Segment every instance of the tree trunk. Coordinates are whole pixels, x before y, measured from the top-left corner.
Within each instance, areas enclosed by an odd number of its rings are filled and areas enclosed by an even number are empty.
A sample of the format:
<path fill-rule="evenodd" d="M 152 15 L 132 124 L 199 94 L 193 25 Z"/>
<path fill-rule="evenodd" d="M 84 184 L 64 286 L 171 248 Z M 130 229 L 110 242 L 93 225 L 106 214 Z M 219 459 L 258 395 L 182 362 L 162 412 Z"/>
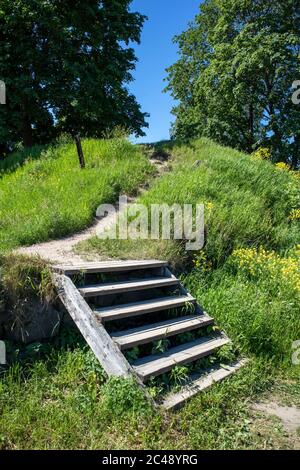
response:
<path fill-rule="evenodd" d="M 27 115 L 24 115 L 22 125 L 22 136 L 23 142 L 25 147 L 29 147 L 33 146 L 33 135 L 32 130 L 31 123 Z"/>
<path fill-rule="evenodd" d="M 83 170 L 85 167 L 85 161 L 83 152 L 81 142 L 79 135 L 77 135 L 76 134 L 75 139 L 77 150 L 80 166 Z"/>

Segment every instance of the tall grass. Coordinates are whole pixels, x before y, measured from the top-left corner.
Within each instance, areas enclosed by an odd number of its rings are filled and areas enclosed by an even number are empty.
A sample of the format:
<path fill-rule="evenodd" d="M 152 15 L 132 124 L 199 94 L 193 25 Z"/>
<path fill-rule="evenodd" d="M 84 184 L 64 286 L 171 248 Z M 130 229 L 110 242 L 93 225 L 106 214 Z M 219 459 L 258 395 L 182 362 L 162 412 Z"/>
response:
<path fill-rule="evenodd" d="M 300 339 L 300 250 L 293 250 L 293 257 L 282 258 L 278 256 L 273 256 L 274 261 L 272 265 L 253 250 L 245 250 L 248 257 L 248 265 L 245 269 L 244 260 L 239 259 L 235 252 L 222 267 L 216 270 L 203 270 L 200 266 L 193 269 L 185 279 L 186 284 L 192 292 L 204 306 L 214 317 L 218 325 L 225 330 L 241 353 L 252 356 L 263 358 L 268 361 L 272 361 L 278 369 L 292 366 L 292 343 Z M 272 255 L 265 252 L 266 257 Z"/>
<path fill-rule="evenodd" d="M 75 146 L 72 142 L 50 147 L 41 152 L 37 149 L 30 150 L 25 158 L 24 152 L 9 157 L 10 161 L 7 165 L 7 171 L 3 173 L 0 182 L 0 252 L 22 245 L 27 245 L 66 235 L 84 228 L 92 222 L 97 206 L 102 203 L 113 203 L 118 197 L 119 193 L 133 194 L 152 172 L 152 168 L 139 149 L 124 139 L 97 140 L 91 139 L 83 141 L 83 149 L 86 160 L 86 169 L 82 171 L 79 167 Z M 15 164 L 15 171 L 11 171 Z"/>
<path fill-rule="evenodd" d="M 172 156 L 171 163 L 172 171 L 154 182 L 149 190 L 137 201 L 148 206 L 153 203 L 182 204 L 189 203 L 193 204 L 205 203 L 206 226 L 207 230 L 205 253 L 215 266 L 221 265 L 235 248 L 251 246 L 258 247 L 262 245 L 269 249 L 284 251 L 295 245 L 299 239 L 299 222 L 292 222 L 289 218 L 292 209 L 300 207 L 300 182 L 286 171 L 281 171 L 269 162 L 251 159 L 248 155 L 218 145 L 206 139 L 201 139 L 189 145 L 172 144 L 171 148 Z M 157 257 L 168 256 L 169 261 L 173 262 L 171 244 L 174 248 L 174 260 L 178 259 L 178 243 L 165 243 L 166 250 L 162 249 L 162 243 L 138 241 L 134 244 L 130 241 L 93 240 L 83 245 L 87 250 L 92 249 L 99 251 L 103 256 L 124 256 L 124 252 L 130 257 L 141 256 L 148 257 L 148 250 L 152 257 L 156 249 Z M 193 164 L 197 159 L 200 163 L 197 167 Z M 170 151 L 168 145 L 164 143 L 164 148 Z"/>
<path fill-rule="evenodd" d="M 20 167 L 29 160 L 34 160 L 40 158 L 41 154 L 45 151 L 45 146 L 39 145 L 29 148 L 24 148 L 12 154 L 5 158 L 0 160 L 0 179 L 5 173 L 14 171 Z"/>
<path fill-rule="evenodd" d="M 151 410 L 144 397 L 142 390 L 132 383 L 118 378 L 108 381 L 91 352 L 79 341 L 74 338 L 72 347 L 66 338 L 62 336 L 68 346 L 60 346 L 34 345 L 27 352 L 27 358 L 11 367 L 1 381 L 0 394 L 0 449 L 124 449 L 221 449 L 282 448 L 280 425 L 264 423 L 267 435 L 261 434 L 262 428 L 254 426 L 255 421 L 247 406 L 250 401 L 257 399 L 258 394 L 272 383 L 275 369 L 267 360 L 253 362 L 229 380 L 215 385 L 208 391 L 197 395 L 186 407 L 176 414 L 165 413 L 159 410 Z M 294 376 L 285 383 L 287 398 L 293 397 L 294 403 L 299 401 L 300 382 L 298 368 Z M 292 447 L 294 440 L 286 438 L 285 447 Z"/>

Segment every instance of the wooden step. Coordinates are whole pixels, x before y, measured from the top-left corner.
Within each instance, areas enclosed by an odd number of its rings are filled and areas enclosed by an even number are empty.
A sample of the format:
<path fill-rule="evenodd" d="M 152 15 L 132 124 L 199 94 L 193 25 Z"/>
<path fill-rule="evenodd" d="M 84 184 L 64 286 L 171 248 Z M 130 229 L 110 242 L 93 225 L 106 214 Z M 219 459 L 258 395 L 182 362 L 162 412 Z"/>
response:
<path fill-rule="evenodd" d="M 185 386 L 177 393 L 168 394 L 162 404 L 163 407 L 168 410 L 173 409 L 177 409 L 180 407 L 188 400 L 198 393 L 207 389 L 211 387 L 215 383 L 219 382 L 230 376 L 236 372 L 248 362 L 245 358 L 230 365 L 222 366 L 216 366 L 207 371 L 203 371 L 201 375 L 195 375 L 191 377 L 191 382 Z"/>
<path fill-rule="evenodd" d="M 106 321 L 117 320 L 129 317 L 132 317 L 153 312 L 181 307 L 189 303 L 194 303 L 195 299 L 189 295 L 173 297 L 164 297 L 152 300 L 143 301 L 110 307 L 100 308 L 93 311 L 101 321 Z"/>
<path fill-rule="evenodd" d="M 52 267 L 52 271 L 68 276 L 76 274 L 85 273 L 98 273 L 117 272 L 121 272 L 135 270 L 157 268 L 165 267 L 169 264 L 165 261 L 153 260 L 137 260 L 133 261 L 131 260 L 129 261 L 117 261 L 95 262 L 90 262 L 82 263 L 74 265 L 57 265 Z"/>
<path fill-rule="evenodd" d="M 220 336 L 218 337 L 203 337 L 191 342 L 172 348 L 163 354 L 146 356 L 146 357 L 136 360 L 132 365 L 139 377 L 144 381 L 153 376 L 157 376 L 169 371 L 171 369 L 176 365 L 186 364 L 195 361 L 212 353 L 219 348 L 230 342 L 230 340 L 225 336 Z"/>
<path fill-rule="evenodd" d="M 181 282 L 173 276 L 174 277 L 167 277 L 159 278 L 161 277 L 149 278 L 138 281 L 137 280 L 131 281 L 119 282 L 107 283 L 99 285 L 92 285 L 79 288 L 79 290 L 83 297 L 88 298 L 94 297 L 102 295 L 117 294 L 132 291 L 137 291 L 155 288 L 157 288 L 175 285 Z"/>
<path fill-rule="evenodd" d="M 213 324 L 214 320 L 207 315 L 203 314 L 201 315 L 190 315 L 183 317 L 170 319 L 157 323 L 115 333 L 112 335 L 112 339 L 117 343 L 122 350 L 128 349 L 138 345 L 147 343 L 167 337 L 175 335 Z"/>

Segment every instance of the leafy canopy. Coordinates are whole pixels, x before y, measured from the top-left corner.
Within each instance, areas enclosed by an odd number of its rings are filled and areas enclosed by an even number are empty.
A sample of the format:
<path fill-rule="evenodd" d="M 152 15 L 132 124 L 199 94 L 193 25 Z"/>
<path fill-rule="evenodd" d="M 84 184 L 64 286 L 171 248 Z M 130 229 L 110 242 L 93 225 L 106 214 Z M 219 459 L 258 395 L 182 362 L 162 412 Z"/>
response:
<path fill-rule="evenodd" d="M 136 58 L 130 43 L 138 42 L 145 17 L 138 13 L 130 12 L 130 0 L 52 0 L 0 0 L 0 78 L 6 83 L 7 93 L 7 106 L 0 106 L 0 154 L 20 141 L 27 145 L 47 142 L 60 132 L 79 133 L 83 136 L 101 136 L 105 130 L 109 130 L 117 126 L 124 126 L 137 135 L 143 135 L 142 129 L 145 125 L 145 115 L 141 111 L 135 97 L 130 94 L 126 86 L 132 79 L 131 73 L 135 66 Z"/>
<path fill-rule="evenodd" d="M 175 38 L 179 47 L 180 59 L 168 69 L 168 89 L 179 103 L 173 110 L 176 120 L 173 130 L 175 137 L 188 138 L 202 135 L 210 137 L 223 144 L 228 145 L 250 152 L 261 146 L 270 148 L 275 161 L 289 161 L 295 167 L 299 164 L 300 144 L 300 120 L 299 107 L 292 102 L 292 84 L 300 75 L 300 14 L 299 3 L 293 0 L 207 0 L 200 6 L 200 12 L 191 24 L 188 30 Z"/>

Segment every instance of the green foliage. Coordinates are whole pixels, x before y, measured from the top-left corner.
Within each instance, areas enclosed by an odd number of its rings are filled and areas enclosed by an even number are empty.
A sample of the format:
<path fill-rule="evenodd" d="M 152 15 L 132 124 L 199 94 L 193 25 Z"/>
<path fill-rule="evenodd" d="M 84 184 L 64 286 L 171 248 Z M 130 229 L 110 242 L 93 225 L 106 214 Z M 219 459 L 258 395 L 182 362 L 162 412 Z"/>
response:
<path fill-rule="evenodd" d="M 137 346 L 127 351 L 125 351 L 125 356 L 126 358 L 129 362 L 134 361 L 139 357 L 139 347 Z"/>
<path fill-rule="evenodd" d="M 167 351 L 170 345 L 170 342 L 166 337 L 155 342 L 154 343 L 152 351 L 152 354 L 159 354 L 163 353 Z"/>
<path fill-rule="evenodd" d="M 269 271 L 264 268 L 261 257 L 251 255 L 250 270 L 243 264 L 238 264 L 234 253 L 222 268 L 216 270 L 205 277 L 199 278 L 197 271 L 192 271 L 186 278 L 187 285 L 208 312 L 212 312 L 217 324 L 228 334 L 240 351 L 247 355 L 261 356 L 267 358 L 279 367 L 284 363 L 288 367 L 291 363 L 291 344 L 300 337 L 299 291 L 299 274 L 289 278 L 287 274 L 291 263 L 289 258 L 277 258 Z M 286 270 L 286 274 L 282 274 L 282 269 Z M 298 273 L 299 271 L 299 258 L 298 260 Z"/>
<path fill-rule="evenodd" d="M 8 0 L 2 0 L 0 14 L 1 41 L 0 46 L 0 77 L 6 83 L 7 95 L 7 105 L 0 108 L 0 155 L 9 151 L 22 141 L 25 146 L 48 142 L 62 131 L 73 133 L 78 132 L 83 136 L 97 137 L 119 125 L 124 126 L 132 133 L 143 135 L 142 129 L 145 125 L 145 115 L 141 111 L 134 96 L 129 93 L 127 86 L 132 79 L 131 71 L 135 68 L 136 57 L 133 48 L 128 44 L 139 43 L 141 30 L 145 19 L 143 15 L 129 11 L 131 0 L 107 1 L 89 0 L 85 2 L 77 1 L 17 0 L 12 3 Z"/>
<path fill-rule="evenodd" d="M 176 120 L 173 131 L 177 138 L 187 138 L 203 136 L 210 137 L 219 142 L 251 153 L 258 145 L 271 148 L 273 161 L 289 161 L 295 168 L 299 163 L 300 122 L 298 109 L 292 101 L 292 84 L 299 74 L 300 19 L 299 10 L 293 0 L 275 2 L 271 0 L 207 0 L 201 4 L 199 13 L 186 31 L 174 39 L 179 48 L 180 59 L 168 69 L 168 89 L 179 103 L 173 110 Z"/>
<path fill-rule="evenodd" d="M 271 424 L 264 422 L 265 435 L 259 420 L 249 406 L 265 398 L 262 394 L 272 387 L 281 400 L 299 405 L 299 366 L 291 366 L 292 342 L 300 338 L 299 291 L 299 271 L 295 271 L 299 250 L 299 225 L 290 219 L 291 208 L 299 205 L 299 181 L 292 172 L 275 167 L 268 161 L 258 160 L 206 140 L 200 140 L 189 145 L 172 144 L 172 171 L 154 183 L 140 199 L 148 204 L 152 202 L 204 202 L 206 207 L 207 243 L 203 251 L 189 258 L 182 246 L 172 241 L 165 245 L 160 242 L 136 241 L 130 242 L 118 240 L 106 242 L 93 239 L 85 248 L 91 251 L 95 249 L 104 256 L 111 253 L 121 258 L 140 256 L 163 257 L 167 252 L 169 258 L 185 268 L 184 282 L 199 302 L 233 341 L 233 345 L 222 348 L 214 355 L 195 362 L 194 367 L 209 368 L 217 362 L 225 364 L 241 353 L 250 358 L 248 365 L 229 379 L 196 396 L 178 413 L 167 413 L 159 409 L 153 411 L 140 388 L 133 381 L 120 378 L 109 379 L 75 330 L 62 330 L 60 336 L 50 342 L 36 343 L 16 353 L 12 366 L 0 369 L 0 449 L 219 449 L 277 449 L 294 447 L 294 438 L 285 437 Z M 159 399 L 162 392 L 185 383 L 187 372 L 195 370 L 189 366 L 176 368 L 170 373 L 148 381 L 150 394 Z M 111 156 L 111 141 L 96 145 L 97 151 L 90 153 L 101 157 L 88 159 L 103 176 L 104 168 L 101 164 L 102 153 L 106 149 L 105 165 L 111 162 L 111 172 L 115 161 Z M 115 142 L 115 151 L 120 150 L 118 162 L 129 177 L 131 168 L 121 156 L 125 148 L 136 166 L 131 148 Z M 39 264 L 31 271 L 22 260 L 20 288 L 28 277 L 40 280 L 35 273 Z M 38 177 L 34 161 L 18 169 L 28 176 L 27 168 Z M 140 168 L 145 178 L 149 167 L 139 155 Z M 8 279 L 18 279 L 11 260 Z M 181 340 L 187 341 L 194 338 L 183 333 Z M 192 167 L 197 158 L 201 163 L 199 167 Z M 12 345 L 8 345 L 12 357 Z M 167 247 L 165 254 L 161 246 Z M 214 329 L 206 331 L 213 334 Z"/>
<path fill-rule="evenodd" d="M 136 383 L 134 379 L 126 379 L 119 377 L 110 377 L 103 387 L 103 396 L 104 408 L 108 414 L 119 415 L 130 412 L 142 414 L 145 413 L 149 414 L 151 411 L 150 405 L 146 398 L 144 393 L 140 386 Z"/>
<path fill-rule="evenodd" d="M 31 302 L 35 303 L 38 300 L 45 305 L 54 299 L 56 295 L 54 291 L 50 271 L 47 263 L 39 258 L 28 258 L 24 256 L 10 254 L 5 256 L 0 255 L 0 293 L 1 297 L 0 306 L 0 335 L 2 332 L 2 323 L 3 317 L 9 313 L 13 314 L 12 318 L 12 322 L 16 328 L 22 327 L 25 317 L 24 312 Z"/>
<path fill-rule="evenodd" d="M 226 345 L 218 350 L 216 354 L 218 359 L 219 360 L 221 364 L 225 364 L 231 363 L 236 359 L 236 355 L 233 349 L 233 345 L 231 344 L 227 345 Z"/>
<path fill-rule="evenodd" d="M 170 374 L 171 380 L 174 384 L 175 385 L 182 385 L 187 379 L 189 370 L 187 367 L 183 366 L 176 366 L 171 370 Z"/>
<path fill-rule="evenodd" d="M 23 152 L 10 157 L 14 167 L 15 162 L 24 163 L 13 172 L 9 171 L 0 176 L 1 183 L 0 202 L 0 251 L 22 245 L 27 245 L 76 232 L 91 224 L 97 208 L 101 203 L 114 203 L 121 192 L 133 195 L 137 188 L 153 171 L 152 167 L 142 155 L 139 149 L 124 139 L 115 138 L 110 140 L 87 139 L 82 142 L 86 160 L 86 168 L 83 172 L 78 166 L 75 145 L 71 143 L 50 146 L 43 151 L 38 159 L 31 159 L 32 151 L 28 150 L 28 159 Z M 12 198 L 12 188 L 14 188 L 14 195 Z"/>
<path fill-rule="evenodd" d="M 299 239 L 299 224 L 290 220 L 291 209 L 300 207 L 299 179 L 294 177 L 291 172 L 281 171 L 269 162 L 250 158 L 248 155 L 218 145 L 206 139 L 201 139 L 188 144 L 172 143 L 172 171 L 154 181 L 149 190 L 140 197 L 138 201 L 149 206 L 153 203 L 182 204 L 187 202 L 195 204 L 204 203 L 206 224 L 206 245 L 202 253 L 188 253 L 184 251 L 184 245 L 172 240 L 168 241 L 142 240 L 101 240 L 94 238 L 82 245 L 81 249 L 88 251 L 95 251 L 103 257 L 130 258 L 149 258 L 168 259 L 172 265 L 185 270 L 193 265 L 200 271 L 208 271 L 212 268 L 223 263 L 234 249 L 249 246 L 258 247 L 262 245 L 269 249 L 284 251 L 296 245 Z M 193 167 L 194 160 L 198 160 L 202 163 L 197 167 Z"/>
<path fill-rule="evenodd" d="M 103 375 L 89 368 L 90 355 L 84 350 L 77 348 L 71 351 L 53 349 L 47 358 L 36 360 L 31 366 L 19 364 L 13 366 L 1 376 L 0 387 L 0 449 L 7 449 L 155 449 L 222 449 L 281 448 L 275 437 L 273 428 L 269 428 L 269 435 L 265 438 L 249 426 L 249 421 L 256 423 L 244 403 L 257 399 L 257 395 L 267 388 L 272 382 L 276 369 L 266 361 L 254 361 L 230 379 L 214 386 L 210 391 L 197 395 L 185 408 L 174 414 L 167 414 L 157 410 L 153 413 L 135 385 L 122 379 L 111 379 L 110 387 L 103 386 Z M 273 388 L 295 403 L 299 403 L 299 371 L 296 367 L 292 375 L 283 375 L 282 380 Z M 118 400 L 113 399 L 117 394 Z"/>
<path fill-rule="evenodd" d="M 32 161 L 40 158 L 43 152 L 45 152 L 45 146 L 37 145 L 28 149 L 21 148 L 21 149 L 3 159 L 4 160 L 0 159 L 0 177 L 5 173 L 12 172 L 14 171 L 28 161 Z"/>

